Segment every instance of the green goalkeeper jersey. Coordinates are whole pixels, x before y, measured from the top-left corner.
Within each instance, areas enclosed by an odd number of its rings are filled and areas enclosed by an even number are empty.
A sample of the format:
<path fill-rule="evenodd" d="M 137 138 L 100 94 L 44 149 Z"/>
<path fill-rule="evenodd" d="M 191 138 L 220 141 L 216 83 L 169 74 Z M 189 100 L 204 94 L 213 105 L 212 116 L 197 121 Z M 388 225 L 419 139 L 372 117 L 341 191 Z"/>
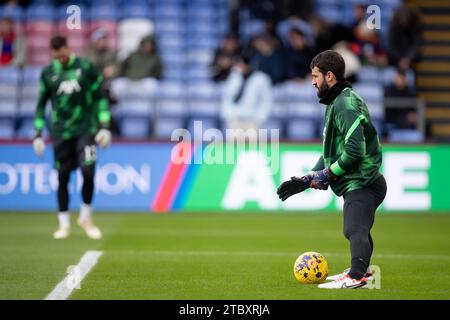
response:
<path fill-rule="evenodd" d="M 98 130 L 100 126 L 109 128 L 110 116 L 108 104 L 102 89 L 102 76 L 98 75 L 92 64 L 86 60 L 72 54 L 68 63 L 64 67 L 58 60 L 54 60 L 51 64 L 44 68 L 41 75 L 39 93 L 39 98 L 37 104 L 34 125 L 38 136 L 45 126 L 45 109 L 47 101 L 50 99 L 52 107 L 51 110 L 51 134 L 52 138 L 65 140 L 81 136 L 87 134 L 95 134 Z"/>
<path fill-rule="evenodd" d="M 330 167 L 331 171 L 340 178 L 336 181 L 329 184 L 335 194 L 340 196 L 350 191 L 369 185 L 377 179 L 380 175 L 379 171 L 382 161 L 381 147 L 376 130 L 371 121 L 371 118 L 366 105 L 362 98 L 347 84 L 339 85 L 343 88 L 341 92 L 337 91 L 337 96 L 331 98 L 326 108 L 324 121 L 323 146 L 323 154 L 316 165 L 313 169 L 315 171 L 320 170 L 326 167 Z"/>

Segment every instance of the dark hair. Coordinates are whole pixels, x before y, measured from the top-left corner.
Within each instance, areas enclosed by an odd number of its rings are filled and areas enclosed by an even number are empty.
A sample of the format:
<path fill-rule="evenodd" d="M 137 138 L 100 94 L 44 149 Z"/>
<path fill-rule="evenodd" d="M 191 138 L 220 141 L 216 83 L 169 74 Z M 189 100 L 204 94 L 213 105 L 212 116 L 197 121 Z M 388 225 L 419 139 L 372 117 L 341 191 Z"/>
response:
<path fill-rule="evenodd" d="M 335 76 L 337 81 L 343 81 L 344 79 L 345 67 L 345 63 L 343 57 L 338 53 L 332 50 L 326 50 L 316 55 L 311 62 L 310 67 L 312 70 L 315 66 L 319 69 L 321 73 L 325 75 L 330 70 Z"/>
<path fill-rule="evenodd" d="M 59 35 L 52 37 L 52 39 L 50 41 L 50 48 L 53 50 L 58 50 L 62 48 L 67 46 L 67 41 L 66 37 Z"/>

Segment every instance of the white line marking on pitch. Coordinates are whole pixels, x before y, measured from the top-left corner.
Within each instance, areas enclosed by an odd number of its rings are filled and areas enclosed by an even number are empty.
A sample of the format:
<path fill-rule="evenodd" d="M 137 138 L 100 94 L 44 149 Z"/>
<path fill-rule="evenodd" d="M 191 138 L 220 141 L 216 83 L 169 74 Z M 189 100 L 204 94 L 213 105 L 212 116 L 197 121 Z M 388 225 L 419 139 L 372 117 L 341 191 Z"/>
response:
<path fill-rule="evenodd" d="M 77 265 L 72 266 L 71 270 L 77 270 L 75 275 L 70 272 L 53 290 L 44 300 L 65 300 L 69 297 L 72 292 L 74 288 L 79 288 L 81 282 L 90 271 L 96 264 L 98 260 L 103 253 L 102 251 L 87 251 L 82 257 Z"/>

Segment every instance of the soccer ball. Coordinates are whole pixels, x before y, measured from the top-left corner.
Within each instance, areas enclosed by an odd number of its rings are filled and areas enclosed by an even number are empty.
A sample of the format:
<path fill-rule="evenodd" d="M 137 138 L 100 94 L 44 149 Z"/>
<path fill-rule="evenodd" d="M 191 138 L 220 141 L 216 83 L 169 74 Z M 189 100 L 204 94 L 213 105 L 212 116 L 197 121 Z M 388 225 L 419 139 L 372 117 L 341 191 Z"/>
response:
<path fill-rule="evenodd" d="M 319 253 L 315 252 L 305 252 L 299 256 L 295 262 L 294 267 L 294 273 L 295 277 L 300 283 L 307 284 L 316 284 L 321 283 L 327 278 L 329 269 L 327 261 L 324 256 Z"/>

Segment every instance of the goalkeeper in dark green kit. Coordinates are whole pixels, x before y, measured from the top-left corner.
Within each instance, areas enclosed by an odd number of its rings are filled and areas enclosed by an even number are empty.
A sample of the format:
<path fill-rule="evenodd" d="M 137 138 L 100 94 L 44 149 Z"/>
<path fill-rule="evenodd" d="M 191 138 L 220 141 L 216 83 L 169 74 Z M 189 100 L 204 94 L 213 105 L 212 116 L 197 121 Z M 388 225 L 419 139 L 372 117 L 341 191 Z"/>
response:
<path fill-rule="evenodd" d="M 321 103 L 326 105 L 323 138 L 323 154 L 310 173 L 300 178 L 294 177 L 283 183 L 278 189 L 278 195 L 282 201 L 297 193 L 301 192 L 308 188 L 327 190 L 329 186 L 337 196 L 344 196 L 344 235 L 350 241 L 351 259 L 351 268 L 340 274 L 326 278 L 332 282 L 320 284 L 319 288 L 333 289 L 350 288 L 367 288 L 372 276 L 369 271 L 370 260 L 373 252 L 373 242 L 370 232 L 373 225 L 376 210 L 383 201 L 387 192 L 386 182 L 383 176 L 379 171 L 382 161 L 381 147 L 376 130 L 372 123 L 366 104 L 363 100 L 344 79 L 345 65 L 343 58 L 336 52 L 328 50 L 317 55 L 311 62 L 312 84 L 318 89 L 317 93 Z"/>
<path fill-rule="evenodd" d="M 68 210 L 69 200 L 68 185 L 71 171 L 79 167 L 83 176 L 82 201 L 78 223 L 91 239 L 100 239 L 102 235 L 100 229 L 94 225 L 91 217 L 92 211 L 91 205 L 94 189 L 94 180 L 96 157 L 96 143 L 104 148 L 111 143 L 111 134 L 109 130 L 110 115 L 107 101 L 102 91 L 102 77 L 97 74 L 92 64 L 72 53 L 65 38 L 61 36 L 56 36 L 51 39 L 50 43 L 53 59 L 52 63 L 43 69 L 40 81 L 39 98 L 37 105 L 34 123 L 36 135 L 33 141 L 33 147 L 36 154 L 41 157 L 45 149 L 45 144 L 41 135 L 45 125 L 45 106 L 49 99 L 52 105 L 50 130 L 53 143 L 55 166 L 58 172 L 58 189 L 57 193 L 59 212 L 58 216 L 59 228 L 53 235 L 55 239 L 63 239 L 68 237 L 70 233 L 70 218 Z"/>

